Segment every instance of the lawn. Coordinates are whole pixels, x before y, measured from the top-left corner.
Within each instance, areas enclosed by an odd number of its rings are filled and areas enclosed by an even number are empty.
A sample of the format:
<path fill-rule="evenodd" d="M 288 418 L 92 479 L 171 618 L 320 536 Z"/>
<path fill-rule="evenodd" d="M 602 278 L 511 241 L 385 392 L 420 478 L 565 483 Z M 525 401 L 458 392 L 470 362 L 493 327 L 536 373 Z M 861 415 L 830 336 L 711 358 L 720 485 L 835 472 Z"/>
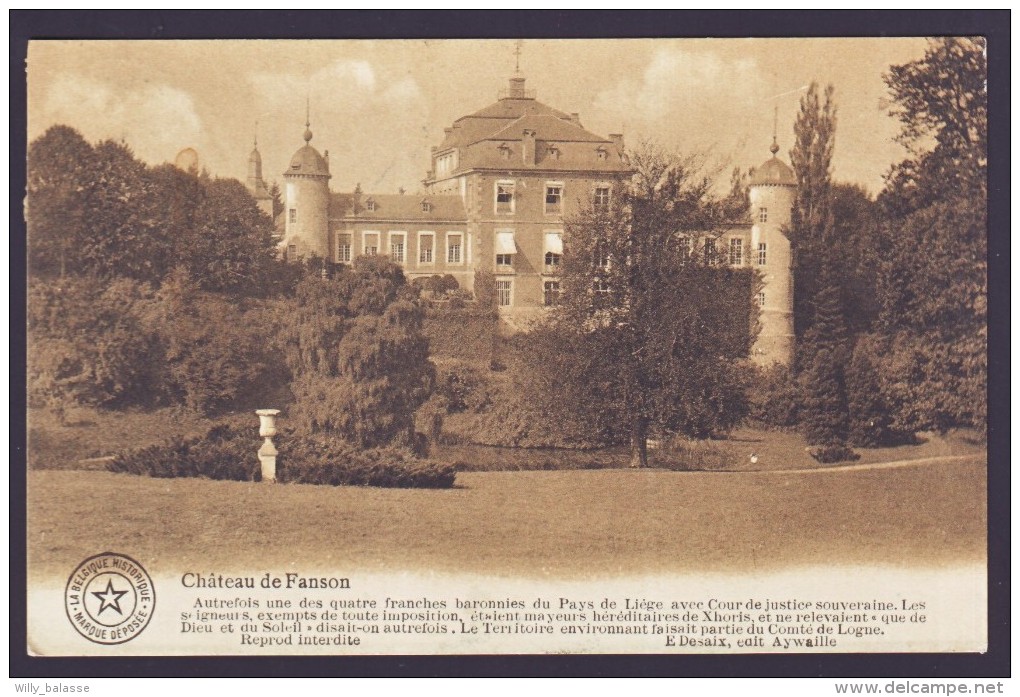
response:
<path fill-rule="evenodd" d="M 257 484 L 189 479 L 164 480 L 94 471 L 37 470 L 28 472 L 29 566 L 32 577 L 63 575 L 86 555 L 109 549 L 129 554 L 150 568 L 162 571 L 243 569 L 257 559 L 261 567 L 289 568 L 295 563 L 345 569 L 454 571 L 544 577 L 788 568 L 803 565 L 865 564 L 938 567 L 958 562 L 984 562 L 986 463 L 981 455 L 841 471 L 709 472 L 671 472 L 658 470 L 617 470 L 460 473 L 451 490 L 409 490 Z"/>
<path fill-rule="evenodd" d="M 182 408 L 113 412 L 77 407 L 68 410 L 67 426 L 58 424 L 51 414 L 43 410 L 29 410 L 29 469 L 102 469 L 106 464 L 96 459 L 159 442 L 174 434 L 197 435 L 205 433 L 215 422 Z M 693 442 L 688 446 L 692 469 L 731 471 L 825 468 L 809 456 L 803 438 L 797 433 L 740 428 L 723 440 Z M 433 458 L 449 463 L 457 463 L 462 472 L 626 468 L 629 463 L 629 452 L 626 446 L 593 450 L 503 448 L 468 444 L 438 446 L 433 453 Z M 983 455 L 985 446 L 970 439 L 966 433 L 936 434 L 922 433 L 917 444 L 886 448 L 860 449 L 858 464 L 960 455 Z M 666 452 L 652 450 L 649 455 L 652 466 L 680 469 Z M 218 420 L 243 421 L 245 415 L 229 414 Z M 252 413 L 253 449 L 259 446 L 254 434 L 258 419 Z M 750 463 L 751 453 L 758 454 L 758 463 Z"/>

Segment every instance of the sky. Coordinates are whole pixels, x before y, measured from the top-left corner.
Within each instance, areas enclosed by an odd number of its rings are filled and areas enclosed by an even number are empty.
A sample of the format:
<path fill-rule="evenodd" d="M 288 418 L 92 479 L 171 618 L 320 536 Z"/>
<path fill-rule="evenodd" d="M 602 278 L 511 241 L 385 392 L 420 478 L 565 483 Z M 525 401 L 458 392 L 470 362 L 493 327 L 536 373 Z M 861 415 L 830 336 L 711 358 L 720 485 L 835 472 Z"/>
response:
<path fill-rule="evenodd" d="M 71 125 L 92 142 L 109 138 L 124 141 L 150 165 L 170 161 L 186 146 L 198 151 L 201 165 L 217 176 L 245 178 L 249 153 L 257 136 L 266 181 L 280 181 L 293 153 L 301 146 L 307 105 L 316 149 L 330 152 L 333 191 L 351 190 L 359 183 L 366 192 L 418 191 L 429 164 L 429 151 L 455 119 L 491 104 L 514 73 L 517 43 L 512 40 L 430 40 L 32 41 L 28 53 L 28 141 L 58 123 Z M 540 101 L 565 112 L 579 112 L 584 128 L 601 135 L 623 132 L 626 144 L 646 140 L 685 152 L 703 151 L 724 186 L 733 167 L 757 166 L 768 158 L 775 113 L 781 157 L 788 162 L 799 99 L 810 82 L 835 85 L 838 114 L 833 170 L 835 180 L 856 183 L 877 194 L 889 167 L 906 155 L 895 139 L 900 125 L 888 112 L 889 98 L 883 75 L 890 67 L 923 57 L 926 41 L 919 38 L 832 38 L 824 39 L 691 39 L 525 40 L 520 43 L 520 72 Z"/>

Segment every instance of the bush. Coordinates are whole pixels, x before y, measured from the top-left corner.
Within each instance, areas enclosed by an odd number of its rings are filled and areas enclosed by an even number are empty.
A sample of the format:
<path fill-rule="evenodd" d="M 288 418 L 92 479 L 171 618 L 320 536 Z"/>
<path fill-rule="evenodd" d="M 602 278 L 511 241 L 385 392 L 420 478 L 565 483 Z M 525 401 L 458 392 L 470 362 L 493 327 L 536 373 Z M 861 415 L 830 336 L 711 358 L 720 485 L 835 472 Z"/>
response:
<path fill-rule="evenodd" d="M 406 451 L 392 447 L 360 450 L 342 440 L 317 437 L 298 437 L 291 433 L 278 439 L 277 477 L 279 482 L 334 485 L 415 488 L 448 488 L 453 486 L 456 470 L 452 466 L 415 458 Z M 260 465 L 257 455 L 259 443 L 255 429 L 219 425 L 200 438 L 174 437 L 161 444 L 135 450 L 117 456 L 108 465 L 109 471 L 151 476 L 159 478 L 198 477 L 221 480 L 256 481 L 260 479 Z"/>
<path fill-rule="evenodd" d="M 811 447 L 808 451 L 812 458 L 821 463 L 826 464 L 857 460 L 861 457 L 854 450 L 844 445 L 835 444 Z"/>
<path fill-rule="evenodd" d="M 445 307 L 430 308 L 423 324 L 423 331 L 429 340 L 430 354 L 435 358 L 448 358 L 469 361 L 489 360 L 493 355 L 495 343 L 497 339 L 497 320 L 495 311 L 480 309 L 476 306 L 468 306 L 458 309 L 451 303 Z"/>
<path fill-rule="evenodd" d="M 148 285 L 124 279 L 106 283 L 90 278 L 66 278 L 56 284 L 44 283 L 33 284 L 29 290 L 28 307 L 30 360 L 28 366 L 29 395 L 33 402 L 58 408 L 71 403 L 104 407 L 153 404 L 163 394 L 162 353 L 157 336 L 148 325 L 147 319 L 155 305 L 152 289 Z"/>
<path fill-rule="evenodd" d="M 251 432 L 228 426 L 217 426 L 202 437 L 184 438 L 176 435 L 163 443 L 119 454 L 108 464 L 108 469 L 113 472 L 143 475 L 159 478 L 200 477 L 217 480 L 256 481 L 260 478 L 260 465 L 257 455 L 257 440 Z"/>
<path fill-rule="evenodd" d="M 751 373 L 748 389 L 749 407 L 749 417 L 753 420 L 770 427 L 785 428 L 796 426 L 800 419 L 800 399 L 798 385 L 787 366 L 778 364 L 765 368 L 759 368 Z"/>
<path fill-rule="evenodd" d="M 280 310 L 267 301 L 247 309 L 245 304 L 227 300 L 222 296 L 202 292 L 182 273 L 176 272 L 168 278 L 161 292 L 163 316 L 160 328 L 166 348 L 166 361 L 173 390 L 193 410 L 208 415 L 230 408 L 255 409 L 271 394 L 275 403 L 281 403 L 280 395 L 289 377 L 280 352 L 273 344 L 278 330 Z"/>
<path fill-rule="evenodd" d="M 732 455 L 723 448 L 708 441 L 700 440 L 693 440 L 681 437 L 673 437 L 664 441 L 659 449 L 654 452 L 651 464 L 653 468 L 675 471 L 719 471 L 729 469 L 732 463 Z"/>
<path fill-rule="evenodd" d="M 413 457 L 406 451 L 391 447 L 359 450 L 342 440 L 314 438 L 284 439 L 279 449 L 278 468 L 280 481 L 294 483 L 401 488 L 451 488 L 457 473 L 453 466 Z"/>
<path fill-rule="evenodd" d="M 437 366 L 436 393 L 444 398 L 447 412 L 451 414 L 465 412 L 479 413 L 492 404 L 488 378 L 488 372 L 466 363 L 457 361 Z"/>

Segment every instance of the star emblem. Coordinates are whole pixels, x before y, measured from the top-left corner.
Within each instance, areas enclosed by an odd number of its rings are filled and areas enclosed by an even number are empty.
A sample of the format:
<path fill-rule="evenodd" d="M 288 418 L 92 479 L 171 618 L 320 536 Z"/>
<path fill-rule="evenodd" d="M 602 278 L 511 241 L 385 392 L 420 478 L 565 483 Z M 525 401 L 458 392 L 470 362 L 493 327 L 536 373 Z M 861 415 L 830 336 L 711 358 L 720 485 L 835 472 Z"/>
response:
<path fill-rule="evenodd" d="M 120 591 L 114 590 L 112 583 L 112 579 L 109 579 L 105 591 L 94 591 L 90 593 L 95 596 L 101 601 L 101 605 L 96 614 L 101 614 L 105 609 L 110 608 L 114 609 L 119 614 L 123 614 L 120 605 L 120 598 L 130 591 Z"/>

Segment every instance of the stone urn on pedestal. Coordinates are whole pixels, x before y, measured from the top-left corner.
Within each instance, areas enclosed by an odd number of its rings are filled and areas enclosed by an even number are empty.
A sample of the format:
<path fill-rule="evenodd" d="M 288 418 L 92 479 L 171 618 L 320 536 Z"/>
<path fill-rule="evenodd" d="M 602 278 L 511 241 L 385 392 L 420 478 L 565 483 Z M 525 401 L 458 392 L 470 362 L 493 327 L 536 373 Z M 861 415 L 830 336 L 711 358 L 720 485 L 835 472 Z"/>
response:
<path fill-rule="evenodd" d="M 263 482 L 276 482 L 276 458 L 278 453 L 271 438 L 277 434 L 276 419 L 281 410 L 276 409 L 262 409 L 255 411 L 260 420 L 259 436 L 265 439 L 258 451 L 258 455 L 261 466 L 261 476 Z"/>

